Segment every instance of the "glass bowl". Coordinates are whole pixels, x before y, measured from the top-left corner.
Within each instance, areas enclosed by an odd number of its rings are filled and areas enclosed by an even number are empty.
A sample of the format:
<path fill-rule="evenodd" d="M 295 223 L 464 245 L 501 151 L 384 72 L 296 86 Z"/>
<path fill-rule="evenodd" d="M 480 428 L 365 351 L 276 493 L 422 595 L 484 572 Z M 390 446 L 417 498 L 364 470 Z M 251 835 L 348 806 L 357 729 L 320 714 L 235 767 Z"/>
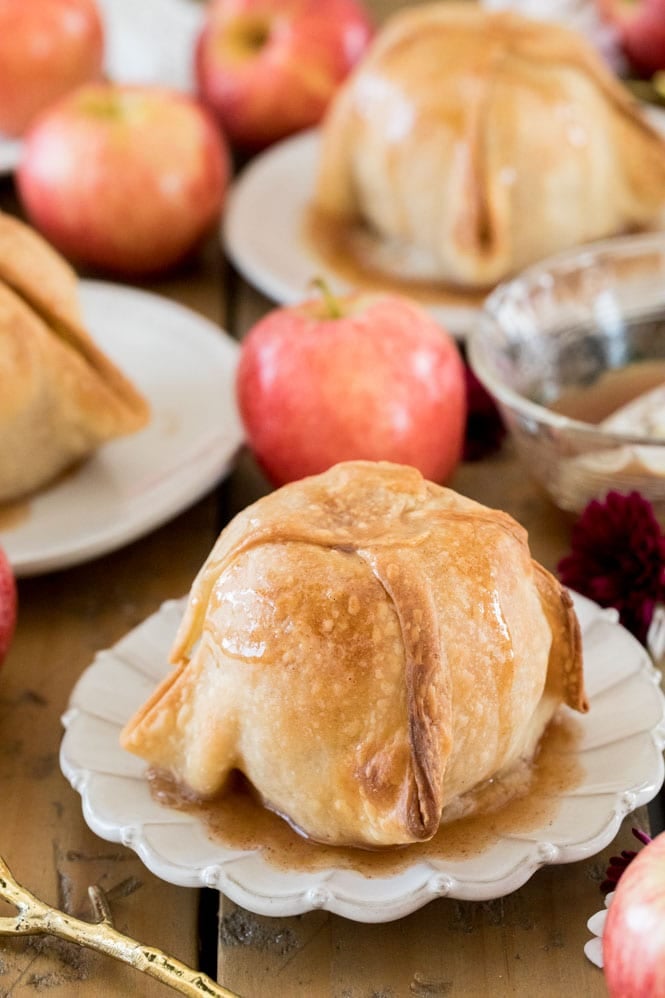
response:
<path fill-rule="evenodd" d="M 497 287 L 488 298 L 468 341 L 468 357 L 473 370 L 496 401 L 526 469 L 560 508 L 578 514 L 592 498 L 603 499 L 611 489 L 625 494 L 636 490 L 653 503 L 657 517 L 665 519 L 665 233 L 618 237 L 569 251 L 539 263 Z"/>

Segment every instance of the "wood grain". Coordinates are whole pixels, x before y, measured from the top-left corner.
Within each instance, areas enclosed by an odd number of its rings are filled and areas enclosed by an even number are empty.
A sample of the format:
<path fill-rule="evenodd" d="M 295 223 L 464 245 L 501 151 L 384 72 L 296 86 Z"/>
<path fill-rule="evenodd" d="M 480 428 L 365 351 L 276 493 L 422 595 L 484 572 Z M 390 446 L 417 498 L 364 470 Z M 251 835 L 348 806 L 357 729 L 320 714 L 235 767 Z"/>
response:
<path fill-rule="evenodd" d="M 120 930 L 172 953 L 191 966 L 197 964 L 197 892 L 164 884 L 147 871 L 132 851 L 97 838 L 84 824 L 80 799 L 59 771 L 58 753 L 62 732 L 60 718 L 74 683 L 98 650 L 110 645 L 171 597 L 183 595 L 217 532 L 215 497 L 199 502 L 192 512 L 123 551 L 77 568 L 19 582 L 19 621 L 15 641 L 0 677 L 0 785 L 2 789 L 0 848 L 17 878 L 39 896 L 80 917 L 91 917 L 87 900 L 87 885 L 98 882 L 108 894 L 116 925 Z M 143 995 L 164 994 L 164 986 L 148 981 L 137 982 L 136 972 L 70 945 L 44 940 L 1 940 L 0 945 L 0 994 L 20 998 L 48 989 L 48 994 L 70 996 L 75 985 L 77 996 L 100 996 L 100 980 L 104 980 L 104 995 L 125 995 L 137 988 Z"/>
<path fill-rule="evenodd" d="M 591 937 L 585 926 L 588 917 L 603 906 L 599 885 L 608 851 L 590 862 L 543 869 L 522 889 L 504 898 L 482 903 L 440 899 L 408 917 L 383 925 L 359 924 L 320 912 L 284 919 L 269 919 L 247 913 L 227 900 L 222 900 L 220 974 L 226 986 L 249 998 L 278 994 L 296 998 L 376 998 L 460 996 L 552 996 L 573 995 L 577 998 L 601 998 L 606 992 L 602 974 L 583 955 L 583 944 Z M 611 850 L 628 847 L 635 842 L 625 829 Z"/>

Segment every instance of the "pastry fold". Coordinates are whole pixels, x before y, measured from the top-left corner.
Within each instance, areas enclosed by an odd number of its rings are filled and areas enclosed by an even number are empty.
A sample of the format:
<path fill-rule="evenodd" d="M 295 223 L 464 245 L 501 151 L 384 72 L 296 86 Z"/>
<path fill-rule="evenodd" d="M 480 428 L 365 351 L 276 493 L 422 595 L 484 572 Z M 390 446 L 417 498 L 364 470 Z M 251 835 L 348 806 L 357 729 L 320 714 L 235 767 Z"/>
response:
<path fill-rule="evenodd" d="M 77 277 L 73 270 L 34 230 L 11 216 L 0 213 L 0 422 L 0 503 L 17 499 L 49 483 L 57 475 L 110 439 L 139 430 L 149 420 L 148 404 L 128 378 L 99 350 L 83 325 L 78 302 Z"/>
<path fill-rule="evenodd" d="M 403 844 L 431 838 L 439 827 L 443 809 L 473 787 L 532 756 L 545 727 L 561 702 L 585 711 L 579 629 L 570 598 L 553 577 L 531 560 L 525 532 L 512 518 L 424 480 L 415 469 L 386 463 L 348 462 L 316 476 L 284 486 L 241 512 L 223 531 L 194 582 L 171 655 L 175 668 L 122 731 L 122 745 L 169 774 L 191 793 L 207 798 L 221 792 L 233 769 L 243 772 L 266 804 L 311 838 L 324 842 L 372 847 Z"/>
<path fill-rule="evenodd" d="M 439 2 L 403 10 L 391 17 L 358 67 L 338 92 L 322 125 L 322 143 L 314 200 L 315 215 L 366 229 L 375 237 L 376 260 L 399 260 L 399 275 L 466 288 L 487 288 L 535 261 L 578 244 L 657 224 L 665 205 L 665 143 L 628 92 L 581 35 L 557 24 L 527 19 L 511 13 L 490 12 L 472 3 Z"/>

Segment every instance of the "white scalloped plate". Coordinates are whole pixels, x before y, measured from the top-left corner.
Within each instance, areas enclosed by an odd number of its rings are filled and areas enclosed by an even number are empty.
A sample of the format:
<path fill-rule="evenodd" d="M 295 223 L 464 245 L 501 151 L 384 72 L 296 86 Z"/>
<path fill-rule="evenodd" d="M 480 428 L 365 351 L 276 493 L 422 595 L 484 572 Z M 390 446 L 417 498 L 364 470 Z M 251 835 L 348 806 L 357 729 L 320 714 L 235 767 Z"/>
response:
<path fill-rule="evenodd" d="M 558 808 L 541 831 L 502 838 L 489 849 L 465 860 L 444 863 L 414 858 L 413 865 L 396 875 L 367 878 L 351 870 L 336 869 L 307 873 L 277 869 L 267 863 L 261 852 L 235 852 L 210 839 L 197 817 L 159 805 L 150 795 L 143 762 L 120 748 L 119 729 L 148 696 L 167 669 L 167 657 L 183 608 L 183 601 L 170 601 L 111 649 L 100 652 L 78 681 L 63 720 L 66 729 L 59 758 L 63 772 L 82 797 L 84 819 L 100 837 L 132 847 L 154 874 L 177 885 L 215 887 L 243 907 L 261 914 L 284 916 L 322 908 L 361 922 L 382 922 L 400 918 L 439 896 L 478 900 L 500 897 L 522 886 L 541 865 L 578 861 L 599 852 L 614 838 L 625 815 L 655 797 L 664 779 L 665 699 L 659 688 L 660 677 L 641 645 L 616 622 L 616 614 L 573 594 L 583 633 L 587 691 L 592 709 L 583 718 L 578 754 L 584 773 L 583 782 L 561 796 Z"/>

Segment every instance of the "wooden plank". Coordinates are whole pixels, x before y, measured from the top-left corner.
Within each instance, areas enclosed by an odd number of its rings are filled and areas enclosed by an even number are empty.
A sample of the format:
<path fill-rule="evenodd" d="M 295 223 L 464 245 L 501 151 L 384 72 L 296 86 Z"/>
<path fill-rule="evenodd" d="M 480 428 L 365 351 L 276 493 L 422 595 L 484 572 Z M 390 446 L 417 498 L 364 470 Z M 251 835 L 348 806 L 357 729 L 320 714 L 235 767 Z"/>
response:
<path fill-rule="evenodd" d="M 599 887 L 610 855 L 623 848 L 633 848 L 636 842 L 630 834 L 630 822 L 646 827 L 646 817 L 643 811 L 627 820 L 613 845 L 589 861 L 539 870 L 523 888 L 504 898 L 486 902 L 467 902 L 441 898 L 407 917 L 381 925 L 361 924 L 319 911 L 278 920 L 255 915 L 221 898 L 219 976 L 226 986 L 248 998 L 264 998 L 268 995 L 287 995 L 291 998 L 365 998 L 370 995 L 386 998 L 412 995 L 421 998 L 452 995 L 477 996 L 539 995 L 557 997 L 567 993 L 580 998 L 598 998 L 606 994 L 602 973 L 587 960 L 582 948 L 591 935 L 586 928 L 586 920 L 604 905 Z"/>
<path fill-rule="evenodd" d="M 84 824 L 80 798 L 60 773 L 57 756 L 62 733 L 60 719 L 75 681 L 99 649 L 107 647 L 160 606 L 162 600 L 184 594 L 217 532 L 217 509 L 212 496 L 170 525 L 117 553 L 77 568 L 19 582 L 19 618 L 16 639 L 0 676 L 0 785 L 2 790 L 0 848 L 16 877 L 40 897 L 78 916 L 90 918 L 87 885 L 98 882 L 109 893 L 117 928 L 193 964 L 197 959 L 197 892 L 163 883 L 146 870 L 134 852 L 96 837 Z M 101 979 L 105 996 L 126 995 L 134 989 L 147 996 L 163 994 L 163 986 L 137 978 L 136 972 L 89 952 L 51 940 L 15 940 L 4 937 L 0 939 L 0 994 L 21 998 L 46 987 L 53 996 L 70 996 L 75 985 L 77 996 L 99 996 Z"/>

